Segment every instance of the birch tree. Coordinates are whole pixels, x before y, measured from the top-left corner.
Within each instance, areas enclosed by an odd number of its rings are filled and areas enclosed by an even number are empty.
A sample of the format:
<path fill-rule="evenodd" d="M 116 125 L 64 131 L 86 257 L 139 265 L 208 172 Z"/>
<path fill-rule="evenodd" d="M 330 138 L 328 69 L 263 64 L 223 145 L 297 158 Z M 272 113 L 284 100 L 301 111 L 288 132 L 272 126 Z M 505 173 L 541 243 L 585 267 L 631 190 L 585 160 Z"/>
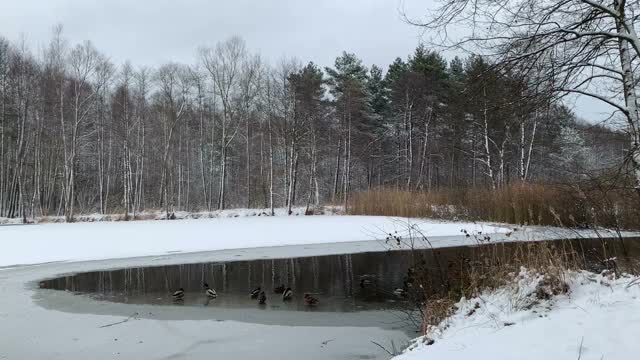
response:
<path fill-rule="evenodd" d="M 190 82 L 188 69 L 183 66 L 173 63 L 169 63 L 160 67 L 156 73 L 155 77 L 159 88 L 157 93 L 162 109 L 160 116 L 162 127 L 163 140 L 161 186 L 160 188 L 161 200 L 167 218 L 171 217 L 171 211 L 173 211 L 173 203 L 170 204 L 169 187 L 171 153 L 170 153 L 176 131 L 186 112 L 189 100 Z"/>
<path fill-rule="evenodd" d="M 88 122 L 92 113 L 93 107 L 103 86 L 107 84 L 111 74 L 109 63 L 93 46 L 90 42 L 84 42 L 71 50 L 68 56 L 68 73 L 71 80 L 69 95 L 70 111 L 70 118 L 68 119 L 64 116 L 60 116 L 60 121 L 64 151 L 64 213 L 67 221 L 73 221 L 76 190 L 77 159 L 83 145 L 88 141 L 89 129 Z"/>
<path fill-rule="evenodd" d="M 5 158 L 5 135 L 7 127 L 7 102 L 9 98 L 8 90 L 9 90 L 8 82 L 9 62 L 9 52 L 10 48 L 9 42 L 2 38 L 0 38 L 0 216 L 4 216 L 5 212 L 5 198 L 7 195 L 7 183 L 6 178 L 9 168 Z"/>
<path fill-rule="evenodd" d="M 214 89 L 222 106 L 222 116 L 220 122 L 220 174 L 218 204 L 220 210 L 225 208 L 228 152 L 230 145 L 237 135 L 240 124 L 237 118 L 237 110 L 235 103 L 238 97 L 241 68 L 243 62 L 247 55 L 246 45 L 240 37 L 234 37 L 218 45 L 214 48 L 207 48 L 201 49 L 200 55 L 202 63 L 210 75 L 214 85 Z"/>
<path fill-rule="evenodd" d="M 252 205 L 251 168 L 251 163 L 252 127 L 256 121 L 256 101 L 261 90 L 262 72 L 262 64 L 259 56 L 256 55 L 252 56 L 247 56 L 242 65 L 241 74 L 239 78 L 239 95 L 238 104 L 239 122 L 245 123 L 245 187 L 246 207 L 250 209 Z"/>
<path fill-rule="evenodd" d="M 135 167 L 133 163 L 134 153 L 133 154 L 134 132 L 140 118 L 135 116 L 136 111 L 132 88 L 133 88 L 134 72 L 131 64 L 127 62 L 122 67 L 114 96 L 112 98 L 112 114 L 117 132 L 121 148 L 122 167 L 123 203 L 125 219 L 128 219 L 131 212 L 135 213 L 134 206 L 135 193 L 134 190 L 134 171 Z"/>

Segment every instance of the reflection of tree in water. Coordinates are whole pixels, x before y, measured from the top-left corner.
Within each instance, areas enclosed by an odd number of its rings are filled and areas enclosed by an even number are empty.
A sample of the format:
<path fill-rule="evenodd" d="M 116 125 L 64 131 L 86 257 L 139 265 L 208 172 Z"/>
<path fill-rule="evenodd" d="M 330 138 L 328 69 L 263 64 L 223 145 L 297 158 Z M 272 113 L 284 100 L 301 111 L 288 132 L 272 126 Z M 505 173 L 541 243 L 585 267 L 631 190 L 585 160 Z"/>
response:
<path fill-rule="evenodd" d="M 416 266 L 416 261 L 425 263 L 421 266 L 428 269 L 429 282 L 433 289 L 440 289 L 456 275 L 453 267 L 460 259 L 469 257 L 470 248 L 448 248 L 435 250 L 396 251 L 281 259 L 269 259 L 220 263 L 203 263 L 89 272 L 41 282 L 41 287 L 87 293 L 129 296 L 149 294 L 166 294 L 181 287 L 187 292 L 202 292 L 205 281 L 224 298 L 224 293 L 248 298 L 249 290 L 259 286 L 268 294 L 269 299 L 275 300 L 273 289 L 281 285 L 293 288 L 295 298 L 306 292 L 317 294 L 321 301 L 333 298 L 354 305 L 364 302 L 384 302 L 401 300 L 393 291 L 402 287 L 409 267 Z M 595 249 L 594 259 L 603 259 L 601 240 L 582 240 L 577 247 L 585 249 Z M 640 253 L 638 247 L 629 242 L 627 247 L 634 254 Z M 616 256 L 617 252 L 610 249 L 606 256 Z M 508 252 L 511 245 L 505 244 L 504 251 Z M 367 279 L 365 284 L 361 279 Z"/>
<path fill-rule="evenodd" d="M 251 289 L 260 286 L 268 293 L 280 285 L 293 288 L 296 295 L 306 292 L 322 295 L 348 298 L 364 294 L 359 287 L 359 276 L 366 274 L 375 274 L 378 279 L 377 284 L 386 291 L 380 292 L 375 289 L 369 289 L 367 298 L 383 300 L 392 289 L 400 285 L 395 283 L 407 270 L 409 252 L 394 252 L 372 253 L 261 260 L 214 263 L 189 264 L 90 272 L 46 281 L 42 283 L 42 287 L 87 293 L 136 295 L 148 293 L 165 293 L 181 287 L 187 292 L 202 291 L 202 283 L 206 282 L 220 293 L 248 294 Z"/>

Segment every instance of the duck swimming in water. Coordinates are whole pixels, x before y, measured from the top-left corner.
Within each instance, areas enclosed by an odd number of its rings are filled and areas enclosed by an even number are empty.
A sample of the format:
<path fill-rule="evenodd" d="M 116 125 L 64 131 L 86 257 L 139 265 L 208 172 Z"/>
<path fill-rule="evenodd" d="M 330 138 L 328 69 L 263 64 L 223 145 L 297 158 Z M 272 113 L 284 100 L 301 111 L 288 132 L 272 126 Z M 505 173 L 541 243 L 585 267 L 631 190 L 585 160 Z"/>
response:
<path fill-rule="evenodd" d="M 176 291 L 172 293 L 172 296 L 175 302 L 176 301 L 183 300 L 184 296 L 184 290 L 185 289 L 181 288 Z"/>
<path fill-rule="evenodd" d="M 398 288 L 393 291 L 393 294 L 398 297 L 403 297 L 407 295 L 407 291 L 405 289 L 401 288 Z"/>
<path fill-rule="evenodd" d="M 283 293 L 283 301 L 287 301 L 292 299 L 293 293 L 291 288 L 289 286 Z"/>
<path fill-rule="evenodd" d="M 319 301 L 318 299 L 314 297 L 307 293 L 305 293 L 304 296 L 304 300 L 306 304 L 311 306 L 313 305 L 317 305 Z"/>
<path fill-rule="evenodd" d="M 257 299 L 261 291 L 261 287 L 258 287 L 256 288 L 250 292 L 250 295 L 252 299 Z"/>
<path fill-rule="evenodd" d="M 280 286 L 274 288 L 273 292 L 277 294 L 281 294 L 285 292 L 285 287 L 284 285 L 280 285 Z"/>
<path fill-rule="evenodd" d="M 360 287 L 362 288 L 375 287 L 377 280 L 375 275 L 369 274 L 365 274 L 361 276 L 360 277 Z"/>
<path fill-rule="evenodd" d="M 217 298 L 217 294 L 215 290 L 210 288 L 208 284 L 209 283 L 204 283 L 203 286 L 204 287 L 206 296 L 212 299 L 213 299 Z"/>
<path fill-rule="evenodd" d="M 266 304 L 267 297 L 264 291 L 261 291 L 259 295 L 259 304 L 262 305 Z"/>

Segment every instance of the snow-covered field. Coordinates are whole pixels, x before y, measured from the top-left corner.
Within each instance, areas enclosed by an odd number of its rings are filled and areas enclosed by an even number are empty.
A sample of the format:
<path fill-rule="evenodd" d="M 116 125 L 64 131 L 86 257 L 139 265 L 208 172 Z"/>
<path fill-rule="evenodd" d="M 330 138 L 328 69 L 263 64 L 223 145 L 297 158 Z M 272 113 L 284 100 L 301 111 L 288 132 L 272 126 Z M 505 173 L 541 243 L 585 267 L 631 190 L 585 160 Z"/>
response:
<path fill-rule="evenodd" d="M 569 292 L 545 300 L 536 295 L 536 286 L 541 282 L 542 276 L 522 271 L 514 281 L 513 286 L 485 293 L 475 299 L 463 299 L 456 305 L 457 311 L 426 336 L 416 340 L 409 350 L 393 359 L 400 360 L 435 359 L 460 360 L 474 359 L 509 360 L 539 360 L 543 359 L 566 360 L 627 360 L 638 359 L 640 355 L 640 342 L 637 337 L 640 330 L 640 278 L 629 276 L 616 278 L 611 275 L 597 275 L 586 272 L 571 272 L 565 274 L 565 280 L 569 287 Z"/>
<path fill-rule="evenodd" d="M 381 240 L 391 233 L 407 236 L 407 219 L 369 216 L 326 216 L 262 217 L 249 217 L 154 221 L 75 223 L 0 226 L 0 267 L 24 264 L 32 264 L 62 261 L 77 261 L 137 257 L 141 256 L 275 246 Z M 411 220 L 412 224 L 435 241 L 439 239 L 442 246 L 461 245 L 469 242 L 460 231 L 465 229 L 468 233 L 501 234 L 508 232 L 508 228 L 483 224 L 442 222 L 423 220 Z"/>

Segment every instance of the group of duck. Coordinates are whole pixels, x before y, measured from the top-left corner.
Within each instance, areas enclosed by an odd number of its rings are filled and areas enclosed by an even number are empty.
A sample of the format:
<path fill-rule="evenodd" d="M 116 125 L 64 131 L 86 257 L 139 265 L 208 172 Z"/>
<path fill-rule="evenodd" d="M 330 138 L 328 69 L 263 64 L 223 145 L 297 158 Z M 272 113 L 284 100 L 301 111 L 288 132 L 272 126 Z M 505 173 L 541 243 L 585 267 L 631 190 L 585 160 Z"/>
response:
<path fill-rule="evenodd" d="M 282 300 L 285 302 L 289 301 L 293 299 L 293 288 L 282 285 L 273 289 L 274 294 L 282 294 Z M 259 286 L 250 292 L 251 299 L 257 299 L 259 305 L 265 305 L 267 300 L 266 293 Z M 207 298 L 212 299 L 218 298 L 217 292 L 213 289 L 205 282 L 203 286 Z M 185 292 L 183 288 L 181 288 L 172 293 L 173 301 L 178 302 L 184 300 Z M 311 306 L 318 304 L 319 300 L 308 293 L 304 293 L 304 303 Z"/>

